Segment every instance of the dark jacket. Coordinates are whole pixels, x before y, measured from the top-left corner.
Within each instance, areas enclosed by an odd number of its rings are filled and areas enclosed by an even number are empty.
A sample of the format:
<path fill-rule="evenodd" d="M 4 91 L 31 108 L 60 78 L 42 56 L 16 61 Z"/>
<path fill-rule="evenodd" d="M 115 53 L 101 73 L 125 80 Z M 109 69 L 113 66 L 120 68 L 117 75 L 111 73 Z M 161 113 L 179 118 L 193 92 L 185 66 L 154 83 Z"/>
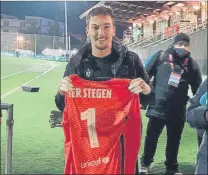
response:
<path fill-rule="evenodd" d="M 145 67 L 150 77 L 150 78 L 154 77 L 153 82 L 153 86 L 155 89 L 155 93 L 152 100 L 151 104 L 149 105 L 146 113 L 147 117 L 158 117 L 164 119 L 170 118 L 171 119 L 181 118 L 185 120 L 186 105 L 189 98 L 188 95 L 189 84 L 191 87 L 193 95 L 195 94 L 202 81 L 201 74 L 198 65 L 189 55 L 183 58 L 179 58 L 175 52 L 174 48 L 170 48 L 164 52 L 160 51 L 153 56 L 148 62 Z M 173 68 L 175 72 L 181 73 L 182 69 L 184 72 L 182 74 L 180 82 L 177 88 L 169 85 L 168 82 L 172 71 L 170 62 L 174 64 Z M 172 55 L 173 59 L 173 63 L 169 59 L 169 55 Z M 187 66 L 184 63 L 186 58 L 188 58 Z"/>
<path fill-rule="evenodd" d="M 207 78 L 199 88 L 196 94 L 190 101 L 190 105 L 188 108 L 186 113 L 187 121 L 191 126 L 196 128 L 198 129 L 202 129 L 206 130 L 203 136 L 202 142 L 199 148 L 197 161 L 196 174 L 208 174 L 208 149 L 207 151 L 208 146 L 207 142 L 208 136 L 207 138 L 208 132 L 208 122 L 205 117 L 206 117 L 206 113 L 208 110 L 206 105 L 206 107 L 201 105 L 200 103 L 200 99 L 207 91 L 208 79 Z"/>
<path fill-rule="evenodd" d="M 127 48 L 123 45 L 117 42 L 113 41 L 112 49 L 112 53 L 114 53 L 112 60 L 113 60 L 112 64 L 110 66 L 110 72 L 109 70 L 107 74 L 109 74 L 105 78 L 109 79 L 114 78 L 127 78 L 132 79 L 141 77 L 147 84 L 149 84 L 153 92 L 153 88 L 150 84 L 149 77 L 145 70 L 141 61 L 137 54 L 133 52 L 127 50 Z M 64 72 L 64 77 L 68 76 L 72 74 L 77 74 L 81 77 L 85 79 L 99 81 L 99 72 L 100 68 L 96 63 L 91 54 L 91 44 L 89 43 L 79 50 L 79 51 L 76 55 L 72 57 L 66 67 L 65 74 Z M 60 111 L 63 111 L 65 106 L 64 101 L 64 96 L 61 96 L 58 92 L 55 98 L 55 102 L 57 107 Z M 149 95 L 146 95 L 140 94 L 140 101 L 142 105 L 146 105 L 148 104 L 152 94 L 151 92 Z M 88 69 L 93 69 L 93 74 L 90 78 L 85 76 L 86 70 Z M 100 65 L 105 66 L 105 63 Z"/>

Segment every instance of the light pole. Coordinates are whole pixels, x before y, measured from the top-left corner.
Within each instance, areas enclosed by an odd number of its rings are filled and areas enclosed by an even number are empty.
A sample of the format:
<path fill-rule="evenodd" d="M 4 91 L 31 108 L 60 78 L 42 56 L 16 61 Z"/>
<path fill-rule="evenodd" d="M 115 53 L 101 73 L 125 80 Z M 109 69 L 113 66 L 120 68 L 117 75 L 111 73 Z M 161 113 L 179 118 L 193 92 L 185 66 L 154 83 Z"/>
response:
<path fill-rule="evenodd" d="M 55 40 L 55 36 L 53 36 L 53 47 L 52 45 L 53 49 L 53 57 L 54 55 L 54 50 Z"/>
<path fill-rule="evenodd" d="M 65 31 L 66 37 L 65 35 L 66 39 L 66 55 L 68 55 L 68 39 L 67 26 L 67 4 L 65 0 Z"/>
<path fill-rule="evenodd" d="M 36 44 L 36 38 L 37 40 L 36 36 L 37 37 L 36 35 L 38 34 L 35 34 L 35 56 L 36 54 L 37 50 L 36 52 L 37 47 Z"/>

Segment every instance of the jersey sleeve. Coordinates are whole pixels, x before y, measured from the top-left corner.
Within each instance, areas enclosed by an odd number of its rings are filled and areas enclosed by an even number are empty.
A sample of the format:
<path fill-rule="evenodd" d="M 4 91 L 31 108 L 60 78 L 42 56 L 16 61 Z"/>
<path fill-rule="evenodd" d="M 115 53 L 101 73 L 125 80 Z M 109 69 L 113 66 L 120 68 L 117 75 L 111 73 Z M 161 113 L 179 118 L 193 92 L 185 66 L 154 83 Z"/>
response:
<path fill-rule="evenodd" d="M 125 173 L 128 174 L 132 174 L 132 170 L 135 170 L 136 168 L 136 164 L 134 163 L 138 160 L 137 159 L 139 153 L 139 149 L 141 144 L 141 119 L 140 106 L 139 99 L 138 95 L 135 95 L 132 100 L 131 108 L 130 108 L 128 121 L 126 126 L 124 135 L 125 139 L 125 153 L 126 151 L 125 158 Z"/>

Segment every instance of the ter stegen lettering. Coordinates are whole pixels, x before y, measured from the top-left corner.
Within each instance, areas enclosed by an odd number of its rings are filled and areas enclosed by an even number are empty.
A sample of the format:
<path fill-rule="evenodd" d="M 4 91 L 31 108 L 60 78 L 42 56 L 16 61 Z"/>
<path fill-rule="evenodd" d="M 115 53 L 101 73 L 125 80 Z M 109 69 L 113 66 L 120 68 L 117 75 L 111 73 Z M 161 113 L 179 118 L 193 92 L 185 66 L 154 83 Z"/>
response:
<path fill-rule="evenodd" d="M 85 88 L 73 88 L 72 91 L 69 91 L 69 97 L 74 98 L 112 98 L 112 90 L 110 89 L 101 89 Z"/>

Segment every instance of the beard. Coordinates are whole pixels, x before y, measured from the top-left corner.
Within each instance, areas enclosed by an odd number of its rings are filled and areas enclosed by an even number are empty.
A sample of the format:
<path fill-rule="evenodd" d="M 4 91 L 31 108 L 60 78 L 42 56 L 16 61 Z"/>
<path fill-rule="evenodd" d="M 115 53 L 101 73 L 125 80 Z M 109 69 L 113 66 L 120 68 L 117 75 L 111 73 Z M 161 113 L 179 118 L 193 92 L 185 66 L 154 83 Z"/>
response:
<path fill-rule="evenodd" d="M 100 50 L 104 50 L 108 48 L 108 44 L 95 44 L 96 49 Z"/>
<path fill-rule="evenodd" d="M 99 50 L 104 50 L 108 48 L 108 44 L 107 41 L 108 43 L 107 38 L 104 38 L 107 40 L 103 41 L 99 41 L 98 39 L 100 38 L 97 38 L 97 36 L 93 38 L 95 43 L 95 48 Z"/>

